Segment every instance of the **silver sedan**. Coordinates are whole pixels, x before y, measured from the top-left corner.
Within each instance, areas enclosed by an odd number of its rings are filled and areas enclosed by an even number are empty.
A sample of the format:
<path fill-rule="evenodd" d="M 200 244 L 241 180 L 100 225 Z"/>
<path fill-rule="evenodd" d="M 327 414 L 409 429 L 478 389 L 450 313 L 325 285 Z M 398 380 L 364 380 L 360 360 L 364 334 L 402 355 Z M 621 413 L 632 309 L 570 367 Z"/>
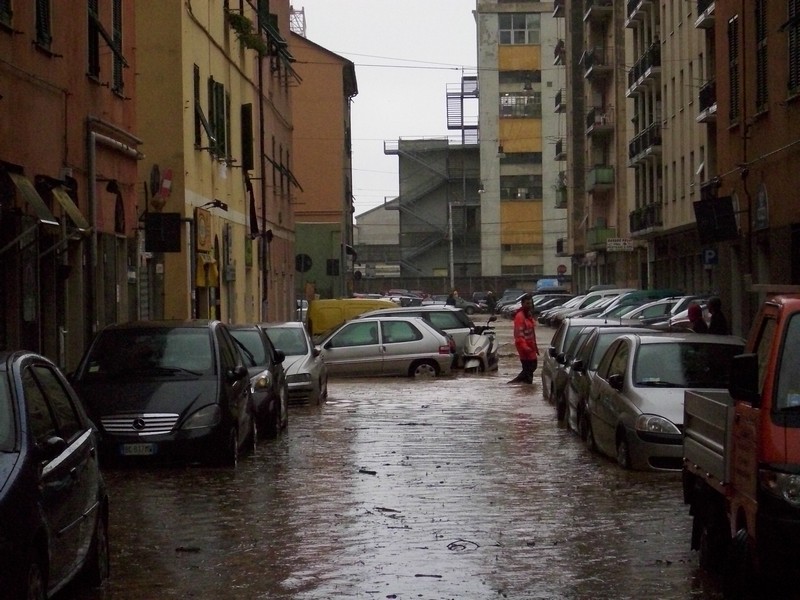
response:
<path fill-rule="evenodd" d="M 327 367 L 321 356 L 320 349 L 314 345 L 304 324 L 297 321 L 277 322 L 261 324 L 260 327 L 265 331 L 275 347 L 283 351 L 285 356 L 283 366 L 285 371 L 289 394 L 289 398 L 293 400 L 304 400 L 318 404 L 327 398 L 328 390 L 328 380 Z"/>
<path fill-rule="evenodd" d="M 743 340 L 739 337 L 689 333 L 663 334 L 624 334 L 617 338 L 604 353 L 591 384 L 587 408 L 588 417 L 586 437 L 588 446 L 616 459 L 621 467 L 643 470 L 676 470 L 682 466 L 682 441 L 684 393 L 686 389 L 726 389 L 731 358 L 743 351 Z"/>

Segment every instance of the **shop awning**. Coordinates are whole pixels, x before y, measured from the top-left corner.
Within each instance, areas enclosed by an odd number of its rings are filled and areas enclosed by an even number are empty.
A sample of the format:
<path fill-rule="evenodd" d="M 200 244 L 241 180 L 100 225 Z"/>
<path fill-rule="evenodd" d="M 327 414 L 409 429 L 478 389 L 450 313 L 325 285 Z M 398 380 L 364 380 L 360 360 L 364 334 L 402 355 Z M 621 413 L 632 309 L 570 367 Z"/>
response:
<path fill-rule="evenodd" d="M 80 232 L 87 232 L 91 229 L 88 222 L 63 186 L 57 186 L 52 189 L 53 195 L 71 219 Z"/>
<path fill-rule="evenodd" d="M 59 224 L 35 188 L 31 181 L 24 176 L 18 173 L 7 171 L 9 176 L 26 201 L 33 210 L 37 217 L 40 224 L 57 227 Z"/>

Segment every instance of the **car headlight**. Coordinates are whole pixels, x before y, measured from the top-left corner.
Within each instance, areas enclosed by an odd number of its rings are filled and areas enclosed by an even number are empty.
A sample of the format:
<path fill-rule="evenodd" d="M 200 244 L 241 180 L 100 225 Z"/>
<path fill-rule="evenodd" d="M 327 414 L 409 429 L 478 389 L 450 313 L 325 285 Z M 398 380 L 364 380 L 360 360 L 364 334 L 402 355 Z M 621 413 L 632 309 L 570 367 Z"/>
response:
<path fill-rule="evenodd" d="M 311 381 L 311 373 L 302 373 L 300 374 L 296 374 L 288 375 L 286 378 L 287 383 L 307 383 Z"/>
<path fill-rule="evenodd" d="M 759 472 L 759 481 L 762 489 L 774 496 L 783 500 L 795 508 L 800 508 L 800 475 L 780 473 L 762 468 Z"/>
<path fill-rule="evenodd" d="M 665 434 L 681 434 L 677 426 L 667 419 L 658 415 L 642 414 L 637 417 L 635 425 L 636 430 L 644 433 Z"/>
<path fill-rule="evenodd" d="M 271 385 L 271 375 L 269 371 L 264 371 L 256 377 L 251 381 L 251 386 L 252 392 L 256 392 L 270 389 Z"/>
<path fill-rule="evenodd" d="M 188 430 L 212 427 L 218 424 L 221 420 L 221 410 L 219 405 L 209 405 L 197 411 L 188 418 L 184 423 L 181 429 Z"/>

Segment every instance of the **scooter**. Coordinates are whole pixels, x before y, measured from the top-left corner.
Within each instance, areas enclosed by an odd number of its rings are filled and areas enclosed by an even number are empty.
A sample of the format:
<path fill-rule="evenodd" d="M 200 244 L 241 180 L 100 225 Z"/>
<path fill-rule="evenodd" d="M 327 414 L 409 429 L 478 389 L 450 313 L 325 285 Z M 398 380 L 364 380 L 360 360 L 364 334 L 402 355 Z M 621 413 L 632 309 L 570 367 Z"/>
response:
<path fill-rule="evenodd" d="M 477 325 L 472 328 L 465 343 L 463 355 L 464 372 L 481 372 L 498 370 L 498 345 L 495 338 L 495 329 L 489 325 L 497 320 L 497 315 L 490 315 L 486 325 Z"/>

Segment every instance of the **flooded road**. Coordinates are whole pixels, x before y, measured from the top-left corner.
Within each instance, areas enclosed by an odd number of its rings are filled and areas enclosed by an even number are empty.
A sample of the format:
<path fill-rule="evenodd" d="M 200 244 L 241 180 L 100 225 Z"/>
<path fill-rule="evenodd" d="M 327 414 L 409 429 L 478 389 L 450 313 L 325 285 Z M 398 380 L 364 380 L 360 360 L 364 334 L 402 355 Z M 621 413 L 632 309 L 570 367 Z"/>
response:
<path fill-rule="evenodd" d="M 260 442 L 255 455 L 243 459 L 235 470 L 194 467 L 117 469 L 106 472 L 111 500 L 112 577 L 103 590 L 68 592 L 81 599 L 223 598 L 268 599 L 570 599 L 603 598 L 720 599 L 718 583 L 703 576 L 689 547 L 691 520 L 682 501 L 680 474 L 627 473 L 608 460 L 589 453 L 576 435 L 556 425 L 554 408 L 542 399 L 539 369 L 533 386 L 506 384 L 519 370 L 507 320 L 496 325 L 501 343 L 500 372 L 425 380 L 371 379 L 330 381 L 328 402 L 322 406 L 292 405 L 288 430 L 277 440 Z M 546 347 L 553 330 L 540 327 L 540 349 Z"/>

